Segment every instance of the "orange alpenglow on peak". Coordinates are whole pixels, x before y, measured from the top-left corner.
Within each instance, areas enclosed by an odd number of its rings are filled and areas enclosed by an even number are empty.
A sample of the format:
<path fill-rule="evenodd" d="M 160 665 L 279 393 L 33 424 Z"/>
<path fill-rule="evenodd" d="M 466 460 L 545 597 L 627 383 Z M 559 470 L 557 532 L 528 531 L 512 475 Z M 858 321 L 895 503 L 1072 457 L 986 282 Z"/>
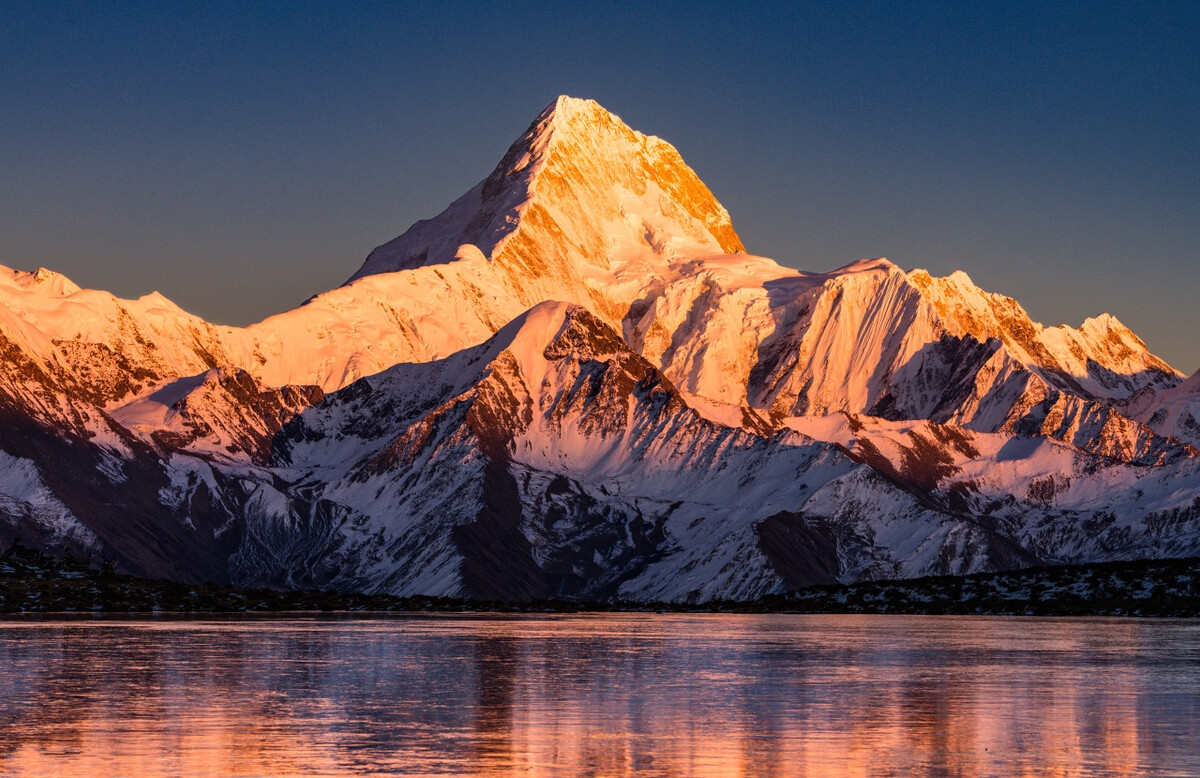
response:
<path fill-rule="evenodd" d="M 629 200 L 642 200 L 668 222 L 670 238 L 686 240 L 713 253 L 740 253 L 745 251 L 727 212 L 669 142 L 633 130 L 594 101 L 561 96 L 543 110 L 524 133 L 510 147 L 493 172 L 435 218 L 419 221 L 401 236 L 375 249 L 350 281 L 369 275 L 453 261 L 461 244 L 473 244 L 489 259 L 497 262 L 508 249 L 511 263 L 535 274 L 567 269 L 562 264 L 578 262 L 608 270 L 613 254 L 620 252 L 624 244 L 643 242 L 653 230 L 640 223 Z M 534 250 L 549 256 L 536 259 L 527 254 Z"/>

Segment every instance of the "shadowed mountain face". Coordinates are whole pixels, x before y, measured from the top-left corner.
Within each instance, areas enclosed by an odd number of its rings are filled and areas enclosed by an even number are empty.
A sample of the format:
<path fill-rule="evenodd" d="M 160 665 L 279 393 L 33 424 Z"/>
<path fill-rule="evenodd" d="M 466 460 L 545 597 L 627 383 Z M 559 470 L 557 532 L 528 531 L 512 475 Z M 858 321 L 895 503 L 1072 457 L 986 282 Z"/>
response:
<path fill-rule="evenodd" d="M 829 274 L 803 273 L 746 253 L 725 210 L 670 144 L 630 129 L 594 102 L 563 97 L 545 109 L 487 177 L 443 212 L 375 250 L 347 284 L 248 328 L 218 327 L 191 316 L 157 294 L 130 301 L 78 287 L 50 270 L 0 272 L 0 540 L 116 563 L 129 572 L 185 580 L 517 600 L 547 597 L 692 601 L 754 597 L 820 583 L 1007 569 L 1035 564 L 1200 554 L 1200 393 L 1111 315 L 1050 329 L 1031 321 L 1016 301 L 978 289 L 962 272 L 941 279 L 878 259 L 857 261 Z"/>

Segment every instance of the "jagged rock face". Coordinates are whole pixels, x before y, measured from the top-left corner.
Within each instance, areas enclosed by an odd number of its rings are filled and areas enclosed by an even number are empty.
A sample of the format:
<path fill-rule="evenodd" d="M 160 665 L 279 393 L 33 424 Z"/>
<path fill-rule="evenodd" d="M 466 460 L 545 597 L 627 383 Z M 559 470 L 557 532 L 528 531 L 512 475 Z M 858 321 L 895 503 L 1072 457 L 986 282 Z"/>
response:
<path fill-rule="evenodd" d="M 1200 552 L 1200 386 L 1153 356 L 1134 334 L 1109 315 L 1054 329 L 1032 322 L 1014 300 L 979 290 L 962 272 L 941 278 L 863 259 L 827 274 L 803 273 L 745 253 L 725 210 L 668 143 L 633 131 L 593 102 L 560 97 L 516 141 L 492 174 L 442 213 L 376 249 L 348 284 L 247 328 L 218 327 L 185 313 L 156 293 L 131 301 L 80 288 L 53 272 L 0 271 L 0 540 L 117 561 L 122 570 L 170 578 L 511 599 L 547 597 L 697 600 L 753 597 L 816 583 Z"/>
<path fill-rule="evenodd" d="M 319 295 L 303 306 L 246 328 L 218 327 L 186 314 L 156 293 L 132 302 L 76 287 L 63 277 L 42 272 L 43 281 L 15 270 L 4 290 L 26 315 L 0 319 L 0 332 L 13 328 L 24 337 L 13 337 L 32 354 L 59 363 L 104 406 L 126 402 L 167 382 L 220 366 L 241 368 L 269 386 L 316 385 L 329 392 L 398 363 L 439 358 L 482 342 L 530 306 L 549 299 L 587 304 L 609 323 L 617 322 L 650 276 L 678 258 L 742 250 L 725 210 L 667 142 L 634 132 L 593 102 L 563 98 L 548 108 L 510 150 L 494 173 L 441 214 L 374 252 L 350 285 Z"/>
<path fill-rule="evenodd" d="M 194 454 L 236 459 L 242 458 L 263 465 L 271 458 L 273 438 L 283 424 L 302 410 L 323 399 L 323 392 L 317 386 L 286 386 L 276 389 L 264 387 L 245 371 L 236 369 L 214 369 L 200 375 L 171 382 L 151 394 L 112 411 L 112 418 L 124 427 L 147 438 L 163 450 L 182 449 Z"/>
<path fill-rule="evenodd" d="M 134 300 L 119 300 L 108 293 L 81 289 L 61 275 L 42 269 L 32 273 L 0 269 L 0 292 L 6 304 L 0 308 L 0 336 L 56 380 L 62 388 L 92 404 L 103 406 L 140 392 L 166 379 L 194 374 L 233 361 L 224 342 L 233 328 L 220 328 L 188 314 L 157 293 Z"/>

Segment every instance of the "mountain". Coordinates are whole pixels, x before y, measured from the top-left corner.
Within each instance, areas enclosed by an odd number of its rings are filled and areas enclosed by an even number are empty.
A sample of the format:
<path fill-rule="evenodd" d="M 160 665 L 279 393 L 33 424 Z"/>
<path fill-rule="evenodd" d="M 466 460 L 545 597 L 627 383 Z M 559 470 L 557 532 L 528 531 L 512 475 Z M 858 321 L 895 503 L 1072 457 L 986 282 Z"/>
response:
<path fill-rule="evenodd" d="M 511 599 L 550 597 L 688 601 L 756 597 L 818 583 L 1200 553 L 1200 386 L 1154 356 L 1134 333 L 1106 314 L 1074 327 L 1042 327 L 1011 298 L 981 290 L 961 271 L 941 279 L 879 259 L 860 260 L 828 273 L 807 273 L 746 253 L 727 212 L 669 143 L 631 130 L 595 102 L 561 97 L 543 111 L 486 178 L 442 212 L 376 249 L 344 285 L 244 329 L 209 324 L 155 293 L 133 301 L 78 287 L 53 271 L 0 271 L 0 540 L 117 564 L 132 573 L 190 581 Z"/>

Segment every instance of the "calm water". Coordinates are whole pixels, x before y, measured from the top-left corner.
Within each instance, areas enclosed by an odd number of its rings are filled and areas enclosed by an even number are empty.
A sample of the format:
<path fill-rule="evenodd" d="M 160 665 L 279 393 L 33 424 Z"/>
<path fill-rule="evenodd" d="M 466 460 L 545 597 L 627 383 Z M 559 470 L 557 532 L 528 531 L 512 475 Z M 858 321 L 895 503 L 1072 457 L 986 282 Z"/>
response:
<path fill-rule="evenodd" d="M 0 621 L 0 775 L 173 776 L 458 774 L 667 775 L 865 775 L 997 776 L 1200 775 L 1200 622 L 912 617 L 684 615 L 450 616 L 360 619 Z"/>

